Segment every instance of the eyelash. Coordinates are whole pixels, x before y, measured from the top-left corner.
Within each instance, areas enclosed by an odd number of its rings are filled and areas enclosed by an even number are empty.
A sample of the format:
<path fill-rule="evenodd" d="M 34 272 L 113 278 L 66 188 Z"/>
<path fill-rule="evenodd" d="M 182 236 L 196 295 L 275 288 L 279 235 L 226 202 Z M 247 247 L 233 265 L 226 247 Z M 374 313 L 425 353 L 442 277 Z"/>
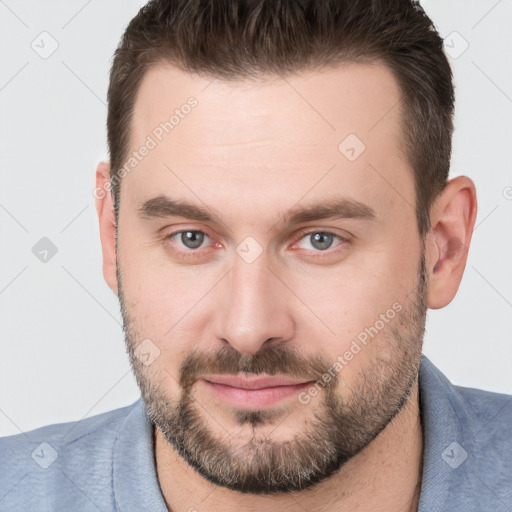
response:
<path fill-rule="evenodd" d="M 324 251 L 318 250 L 312 251 L 320 254 L 325 253 L 332 254 L 330 253 L 335 252 L 336 248 L 349 242 L 350 241 L 346 238 L 331 232 L 317 229 L 318 230 L 313 230 L 301 233 L 296 243 L 300 242 L 303 239 L 313 234 L 332 235 L 336 239 L 342 242 L 332 247 L 330 247 Z"/>
<path fill-rule="evenodd" d="M 333 247 L 335 248 L 329 248 L 323 251 L 319 250 L 315 250 L 312 252 L 323 254 L 332 255 L 337 253 L 341 247 L 351 243 L 349 239 L 328 231 L 316 229 L 301 233 L 297 240 L 293 245 L 295 245 L 303 239 L 311 235 L 316 234 L 331 235 L 341 242 Z M 195 229 L 182 229 L 165 236 L 165 240 L 171 240 L 178 235 L 187 232 L 201 233 L 211 239 L 211 237 L 204 231 Z M 191 257 L 199 257 L 203 248 L 185 250 L 181 249 L 177 250 L 173 248 L 173 251 L 184 256 Z M 314 256 L 318 258 L 323 256 Z"/>

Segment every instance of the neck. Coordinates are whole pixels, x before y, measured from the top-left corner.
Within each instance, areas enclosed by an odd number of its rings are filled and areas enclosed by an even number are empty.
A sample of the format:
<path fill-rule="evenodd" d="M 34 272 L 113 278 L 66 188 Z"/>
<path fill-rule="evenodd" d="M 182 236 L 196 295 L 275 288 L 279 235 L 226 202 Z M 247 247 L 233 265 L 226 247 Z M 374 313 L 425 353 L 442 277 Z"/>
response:
<path fill-rule="evenodd" d="M 158 480 L 168 509 L 172 512 L 187 512 L 194 511 L 206 512 L 222 510 L 226 512 L 245 510 L 271 511 L 276 510 L 306 510 L 314 512 L 324 512 L 328 511 L 351 512 L 371 510 L 413 512 L 417 510 L 421 486 L 423 439 L 419 411 L 418 383 L 415 387 L 405 407 L 367 447 L 349 461 L 332 477 L 307 490 L 285 494 L 258 496 L 238 493 L 210 483 L 187 464 L 165 440 L 155 426 L 155 454 Z"/>

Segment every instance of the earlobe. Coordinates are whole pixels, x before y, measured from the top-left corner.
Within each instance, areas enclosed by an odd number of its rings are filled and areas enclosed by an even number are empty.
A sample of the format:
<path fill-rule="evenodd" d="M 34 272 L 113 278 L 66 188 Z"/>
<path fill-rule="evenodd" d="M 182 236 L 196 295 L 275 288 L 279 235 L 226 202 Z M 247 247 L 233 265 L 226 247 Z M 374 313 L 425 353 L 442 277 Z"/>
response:
<path fill-rule="evenodd" d="M 103 274 L 108 286 L 117 294 L 118 290 L 116 267 L 116 231 L 115 216 L 112 198 L 110 190 L 110 165 L 105 162 L 100 162 L 97 167 L 96 172 L 96 187 L 94 191 L 94 195 L 96 199 L 96 208 L 98 215 L 103 258 Z"/>
<path fill-rule="evenodd" d="M 428 307 L 432 309 L 439 309 L 449 304 L 455 296 L 461 281 L 465 267 L 477 211 L 476 188 L 472 180 L 464 176 L 460 176 L 450 180 L 444 190 L 438 198 L 431 210 L 431 223 L 432 227 L 428 235 L 426 248 L 429 265 L 429 282 L 427 300 Z"/>

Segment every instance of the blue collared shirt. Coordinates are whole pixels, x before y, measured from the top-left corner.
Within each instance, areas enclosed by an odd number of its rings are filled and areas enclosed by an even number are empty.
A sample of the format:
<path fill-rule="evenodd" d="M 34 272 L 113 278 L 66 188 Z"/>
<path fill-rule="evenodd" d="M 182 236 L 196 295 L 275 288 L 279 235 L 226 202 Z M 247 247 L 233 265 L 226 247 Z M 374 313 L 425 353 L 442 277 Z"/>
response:
<path fill-rule="evenodd" d="M 22 434 L 0 438 L 0 511 L 19 512 L 23 511 L 104 512 L 144 511 L 167 512 L 156 474 L 152 426 L 143 403 L 141 398 L 131 405 L 79 421 L 42 427 Z M 418 511 L 423 512 L 512 512 L 512 396 L 455 386 L 423 355 L 419 377 L 420 406 L 424 438 L 423 474 Z M 190 508 L 200 510 L 200 506 L 191 495 Z"/>

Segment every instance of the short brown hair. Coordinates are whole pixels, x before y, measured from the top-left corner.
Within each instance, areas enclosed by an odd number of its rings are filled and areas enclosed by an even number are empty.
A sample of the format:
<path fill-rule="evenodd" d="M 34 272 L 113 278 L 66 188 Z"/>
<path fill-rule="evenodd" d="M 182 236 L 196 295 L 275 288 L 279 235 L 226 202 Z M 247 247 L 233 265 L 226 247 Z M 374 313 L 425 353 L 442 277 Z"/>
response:
<path fill-rule="evenodd" d="M 450 163 L 453 126 L 454 94 L 451 69 L 443 49 L 443 40 L 417 2 L 405 0 L 154 0 L 143 6 L 129 24 L 116 50 L 110 75 L 107 128 L 111 168 L 111 187 L 117 223 L 120 179 L 115 170 L 121 168 L 128 154 L 133 109 L 141 79 L 149 67 L 162 62 L 169 62 L 184 71 L 227 80 L 268 75 L 278 75 L 345 62 L 381 62 L 387 65 L 397 79 L 402 95 L 400 104 L 403 127 L 403 149 L 414 172 L 416 196 L 416 213 L 419 233 L 423 237 L 430 228 L 430 206 L 447 182 Z"/>

